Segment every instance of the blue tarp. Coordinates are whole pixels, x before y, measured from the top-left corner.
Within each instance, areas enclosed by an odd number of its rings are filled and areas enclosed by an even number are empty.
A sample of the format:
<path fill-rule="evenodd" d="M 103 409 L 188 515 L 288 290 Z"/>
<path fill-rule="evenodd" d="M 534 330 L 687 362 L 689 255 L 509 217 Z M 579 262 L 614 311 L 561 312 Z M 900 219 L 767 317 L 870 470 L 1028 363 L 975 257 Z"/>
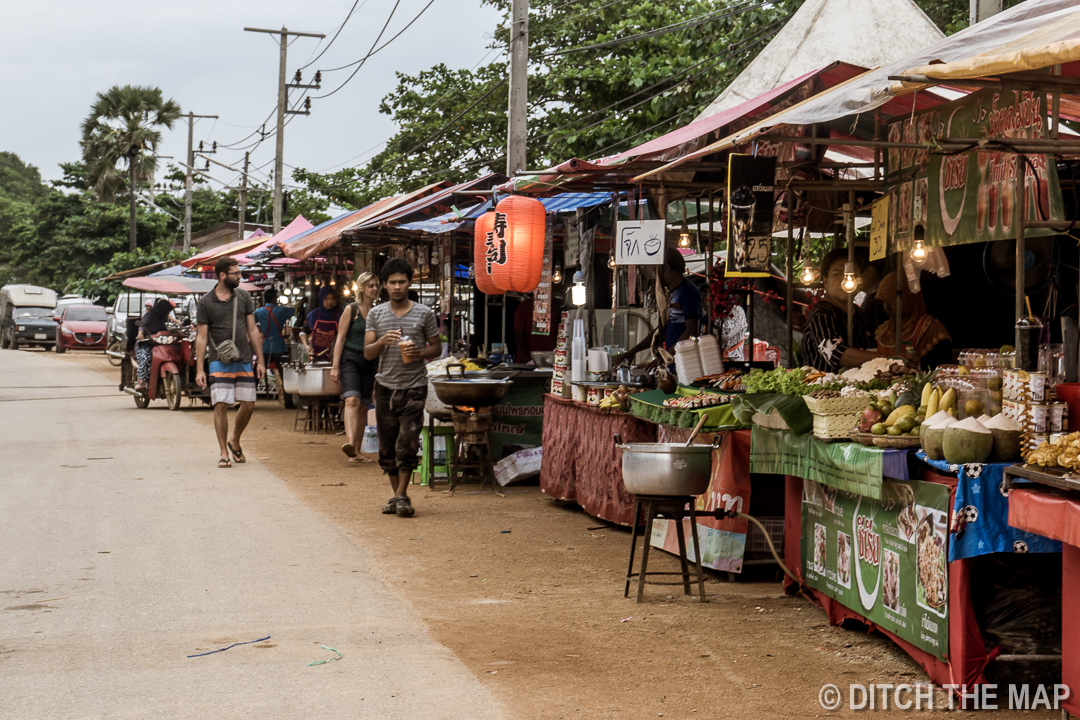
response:
<path fill-rule="evenodd" d="M 402 230 L 440 234 L 452 231 L 473 220 L 491 209 L 493 201 L 489 200 L 461 212 L 463 217 L 459 217 L 453 212 L 425 220 L 401 225 Z M 547 211 L 553 213 L 566 212 L 582 208 L 592 207 L 611 202 L 612 193 L 565 193 L 558 195 L 539 199 L 544 205 Z"/>

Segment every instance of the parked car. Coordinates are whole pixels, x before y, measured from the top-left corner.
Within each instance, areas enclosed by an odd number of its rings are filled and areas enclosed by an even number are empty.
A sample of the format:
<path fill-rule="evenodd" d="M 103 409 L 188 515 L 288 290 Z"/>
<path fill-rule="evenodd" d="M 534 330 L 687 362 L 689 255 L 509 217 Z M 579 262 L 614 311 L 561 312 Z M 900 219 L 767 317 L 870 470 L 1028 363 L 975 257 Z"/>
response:
<path fill-rule="evenodd" d="M 73 294 L 64 294 L 57 302 L 56 311 L 56 315 L 60 315 L 66 307 L 74 305 L 94 305 L 94 300 Z"/>
<path fill-rule="evenodd" d="M 145 313 L 147 309 L 145 305 L 147 301 L 156 302 L 157 299 L 169 299 L 166 295 L 157 293 L 142 293 L 137 292 L 120 294 L 108 310 L 108 336 L 112 337 L 116 334 L 123 335 L 126 331 L 128 318 L 141 318 Z"/>
<path fill-rule="evenodd" d="M 56 293 L 48 288 L 21 284 L 13 284 L 0 287 L 0 347 L 5 348 L 18 349 L 21 345 L 36 346 L 46 348 L 52 346 L 55 342 L 57 326 L 53 319 L 57 302 Z"/>
<path fill-rule="evenodd" d="M 69 350 L 104 350 L 107 344 L 107 323 L 108 317 L 104 308 L 96 305 L 72 305 L 63 309 L 62 313 L 54 318 L 58 325 L 58 333 L 55 346 L 56 352 L 61 354 Z"/>

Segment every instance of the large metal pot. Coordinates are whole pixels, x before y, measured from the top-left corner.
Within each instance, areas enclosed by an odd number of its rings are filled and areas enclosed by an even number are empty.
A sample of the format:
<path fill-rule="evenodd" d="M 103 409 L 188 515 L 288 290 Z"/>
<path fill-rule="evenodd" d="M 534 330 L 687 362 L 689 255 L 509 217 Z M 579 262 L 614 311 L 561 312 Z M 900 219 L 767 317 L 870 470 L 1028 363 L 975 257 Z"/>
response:
<path fill-rule="evenodd" d="M 304 396 L 339 396 L 343 391 L 342 386 L 330 378 L 332 364 L 318 364 L 310 364 L 301 366 L 298 371 L 298 387 L 297 394 Z"/>
<path fill-rule="evenodd" d="M 487 407 L 494 405 L 504 398 L 512 383 L 510 377 L 499 380 L 485 378 L 467 377 L 464 372 L 464 365 L 454 364 L 446 367 L 446 377 L 429 380 L 439 400 L 450 406 Z M 460 368 L 460 374 L 455 377 L 450 375 L 450 368 Z"/>
<path fill-rule="evenodd" d="M 695 444 L 688 447 L 683 443 L 635 443 L 623 444 L 620 437 L 615 435 L 616 446 L 622 451 L 622 466 L 624 486 L 628 492 L 637 495 L 674 496 L 696 496 L 704 494 L 707 490 L 711 479 L 713 445 L 703 445 Z"/>

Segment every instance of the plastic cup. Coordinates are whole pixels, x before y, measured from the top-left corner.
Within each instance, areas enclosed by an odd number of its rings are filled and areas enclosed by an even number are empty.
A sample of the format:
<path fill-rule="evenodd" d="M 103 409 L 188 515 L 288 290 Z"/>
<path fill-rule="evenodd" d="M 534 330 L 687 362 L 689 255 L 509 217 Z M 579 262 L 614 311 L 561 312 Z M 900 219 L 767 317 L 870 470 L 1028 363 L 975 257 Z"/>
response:
<path fill-rule="evenodd" d="M 404 336 L 399 342 L 398 345 L 404 363 L 410 363 L 414 361 L 413 356 L 409 354 L 408 349 L 414 344 L 412 340 Z"/>

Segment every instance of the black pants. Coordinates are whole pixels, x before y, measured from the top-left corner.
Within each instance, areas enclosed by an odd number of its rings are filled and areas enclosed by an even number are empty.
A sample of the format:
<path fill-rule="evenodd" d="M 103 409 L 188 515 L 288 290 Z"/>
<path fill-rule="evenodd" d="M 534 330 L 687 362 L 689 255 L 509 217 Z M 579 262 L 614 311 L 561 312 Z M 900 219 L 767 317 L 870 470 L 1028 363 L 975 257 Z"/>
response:
<path fill-rule="evenodd" d="M 419 464 L 418 455 L 424 411 L 428 389 L 427 385 L 413 388 L 395 390 L 375 384 L 374 395 L 379 442 L 379 464 L 386 474 L 393 476 L 401 472 L 412 472 Z"/>

